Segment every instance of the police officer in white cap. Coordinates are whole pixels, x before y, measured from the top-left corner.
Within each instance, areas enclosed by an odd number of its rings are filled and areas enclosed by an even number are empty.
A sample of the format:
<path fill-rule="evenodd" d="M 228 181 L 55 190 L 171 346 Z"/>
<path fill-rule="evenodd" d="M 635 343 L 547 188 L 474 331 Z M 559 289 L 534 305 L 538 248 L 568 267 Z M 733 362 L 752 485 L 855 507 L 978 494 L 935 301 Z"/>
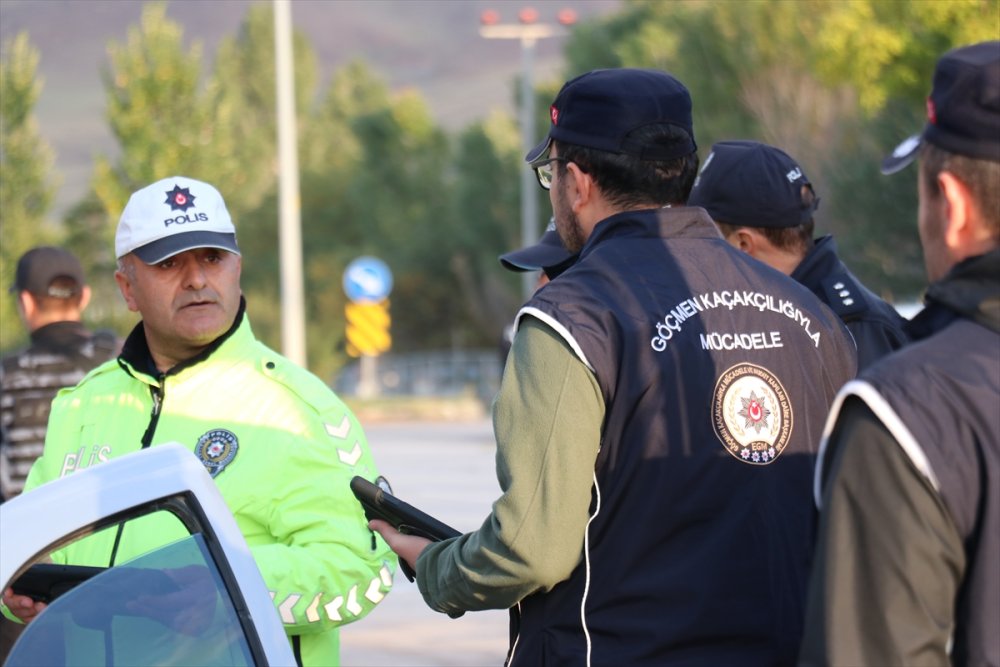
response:
<path fill-rule="evenodd" d="M 339 626 L 368 614 L 391 588 L 394 560 L 386 546 L 368 530 L 363 512 L 348 486 L 355 474 L 374 481 L 378 474 L 359 422 L 342 401 L 318 378 L 261 344 L 252 332 L 240 286 L 242 262 L 234 227 L 222 197 L 213 185 L 176 175 L 134 192 L 121 216 L 114 242 L 119 263 L 115 278 L 127 305 L 143 318 L 127 337 L 120 356 L 98 368 L 72 390 L 62 394 L 54 401 L 44 451 L 29 473 L 26 489 L 139 449 L 174 441 L 188 445 L 212 475 L 243 533 L 272 596 L 300 666 L 339 664 Z M 57 563 L 115 565 L 185 536 L 180 526 L 133 521 L 88 537 L 52 554 Z M 30 621 L 45 605 L 27 597 L 4 594 L 4 602 L 21 620 Z M 160 664 L 194 659 L 154 653 L 154 646 L 115 659 L 132 664 Z M 206 606 L 190 605 L 173 611 L 195 623 Z"/>

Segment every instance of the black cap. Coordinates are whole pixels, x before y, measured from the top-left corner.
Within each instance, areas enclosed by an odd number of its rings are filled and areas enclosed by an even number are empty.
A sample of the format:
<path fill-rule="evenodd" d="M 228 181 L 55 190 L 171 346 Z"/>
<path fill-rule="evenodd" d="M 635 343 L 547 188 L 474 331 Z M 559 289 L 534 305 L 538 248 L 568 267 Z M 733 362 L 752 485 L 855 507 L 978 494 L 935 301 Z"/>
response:
<path fill-rule="evenodd" d="M 736 226 L 783 228 L 795 227 L 808 222 L 819 203 L 819 197 L 814 197 L 809 205 L 804 205 L 801 189 L 811 184 L 801 167 L 784 151 L 769 145 L 752 141 L 727 141 L 714 144 L 693 185 L 687 205 L 704 207 L 715 221 Z"/>
<path fill-rule="evenodd" d="M 926 103 L 927 121 L 922 133 L 905 139 L 881 164 L 882 174 L 891 174 L 901 170 L 915 159 L 921 146 L 925 141 L 951 153 L 1000 163 L 1000 41 L 989 41 L 954 49 L 944 54 L 937 62 L 931 91 Z"/>
<path fill-rule="evenodd" d="M 499 261 L 506 269 L 517 272 L 522 272 L 543 270 L 547 271 L 552 268 L 557 267 L 570 260 L 573 256 L 564 246 L 555 228 L 554 221 L 550 220 L 546 230 L 537 243 L 499 256 Z"/>
<path fill-rule="evenodd" d="M 32 248 L 20 257 L 16 268 L 15 281 L 9 291 L 13 293 L 27 291 L 36 296 L 50 296 L 60 298 L 69 298 L 80 292 L 85 283 L 84 273 L 79 260 L 70 252 L 61 248 L 49 246 Z M 71 281 L 76 285 L 56 286 L 52 284 L 58 277 Z"/>
<path fill-rule="evenodd" d="M 526 155 L 526 161 L 530 163 L 545 155 L 553 139 L 575 145 L 621 154 L 626 154 L 646 160 L 667 160 L 685 156 L 697 151 L 693 130 L 691 97 L 686 87 L 674 77 L 660 70 L 619 68 L 590 71 L 565 83 L 550 108 L 550 129 L 545 139 Z M 630 137 L 633 131 L 652 124 L 670 124 L 681 127 L 690 139 L 678 146 L 664 147 L 639 143 Z"/>

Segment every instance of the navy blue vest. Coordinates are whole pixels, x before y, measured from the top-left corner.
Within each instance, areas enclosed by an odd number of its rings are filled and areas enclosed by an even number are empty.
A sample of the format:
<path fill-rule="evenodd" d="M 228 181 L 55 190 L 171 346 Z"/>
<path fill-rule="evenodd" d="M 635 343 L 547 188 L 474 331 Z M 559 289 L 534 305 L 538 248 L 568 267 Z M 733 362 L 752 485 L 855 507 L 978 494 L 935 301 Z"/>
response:
<path fill-rule="evenodd" d="M 954 665 L 1000 665 L 1000 641 L 996 640 L 1000 621 L 1000 433 L 1000 332 L 995 321 L 975 321 L 968 316 L 939 317 L 945 309 L 932 302 L 922 319 L 935 323 L 925 339 L 884 360 L 860 378 L 872 385 L 888 403 L 926 457 L 929 470 L 925 471 L 940 495 L 965 545 L 966 560 L 962 586 L 955 603 L 955 623 L 952 659 Z M 966 263 L 965 270 L 970 273 L 977 269 L 985 284 L 977 289 L 965 290 L 968 303 L 992 304 L 994 318 L 1000 296 L 1000 254 L 995 253 Z M 957 302 L 963 300 L 953 277 L 937 284 L 938 291 Z"/>
<path fill-rule="evenodd" d="M 547 593 L 535 594 L 520 602 L 510 665 L 792 665 L 801 639 L 806 588 L 816 523 L 811 494 L 812 467 L 827 410 L 839 387 L 855 374 L 855 350 L 839 319 L 804 286 L 727 245 L 701 208 L 679 208 L 617 214 L 598 224 L 575 265 L 535 294 L 518 317 L 536 316 L 559 332 L 595 374 L 605 399 L 606 412 L 583 560 L 571 576 Z"/>

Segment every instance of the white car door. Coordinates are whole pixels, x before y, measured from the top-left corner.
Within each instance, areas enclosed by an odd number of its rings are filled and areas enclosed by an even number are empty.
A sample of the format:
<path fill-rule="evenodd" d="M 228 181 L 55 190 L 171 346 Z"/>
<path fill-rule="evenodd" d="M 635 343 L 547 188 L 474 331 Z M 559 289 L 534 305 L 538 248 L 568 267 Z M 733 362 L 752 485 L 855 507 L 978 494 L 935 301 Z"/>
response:
<path fill-rule="evenodd" d="M 0 580 L 4 588 L 32 584 L 55 596 L 43 612 L 26 627 L 4 665 L 215 665 L 219 666 L 292 665 L 296 663 L 278 615 L 249 549 L 217 487 L 196 457 L 186 448 L 176 443 L 158 446 L 108 461 L 42 486 L 0 505 Z M 123 521 L 136 520 L 178 523 L 188 535 L 130 561 L 83 573 L 90 577 L 77 583 L 78 569 L 45 564 L 49 553 L 99 530 L 116 530 Z"/>

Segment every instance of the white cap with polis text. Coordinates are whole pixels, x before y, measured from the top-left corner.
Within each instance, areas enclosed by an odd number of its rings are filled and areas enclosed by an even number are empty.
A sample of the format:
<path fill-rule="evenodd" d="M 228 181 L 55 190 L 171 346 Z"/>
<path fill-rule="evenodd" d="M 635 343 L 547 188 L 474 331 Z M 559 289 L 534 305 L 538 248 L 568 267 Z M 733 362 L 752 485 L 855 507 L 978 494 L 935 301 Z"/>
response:
<path fill-rule="evenodd" d="M 115 237 L 115 249 L 117 258 L 133 252 L 146 264 L 155 264 L 181 252 L 202 247 L 218 248 L 239 255 L 234 226 L 222 196 L 215 187 L 201 181 L 181 176 L 174 176 L 149 185 L 132 194 L 120 218 Z"/>

